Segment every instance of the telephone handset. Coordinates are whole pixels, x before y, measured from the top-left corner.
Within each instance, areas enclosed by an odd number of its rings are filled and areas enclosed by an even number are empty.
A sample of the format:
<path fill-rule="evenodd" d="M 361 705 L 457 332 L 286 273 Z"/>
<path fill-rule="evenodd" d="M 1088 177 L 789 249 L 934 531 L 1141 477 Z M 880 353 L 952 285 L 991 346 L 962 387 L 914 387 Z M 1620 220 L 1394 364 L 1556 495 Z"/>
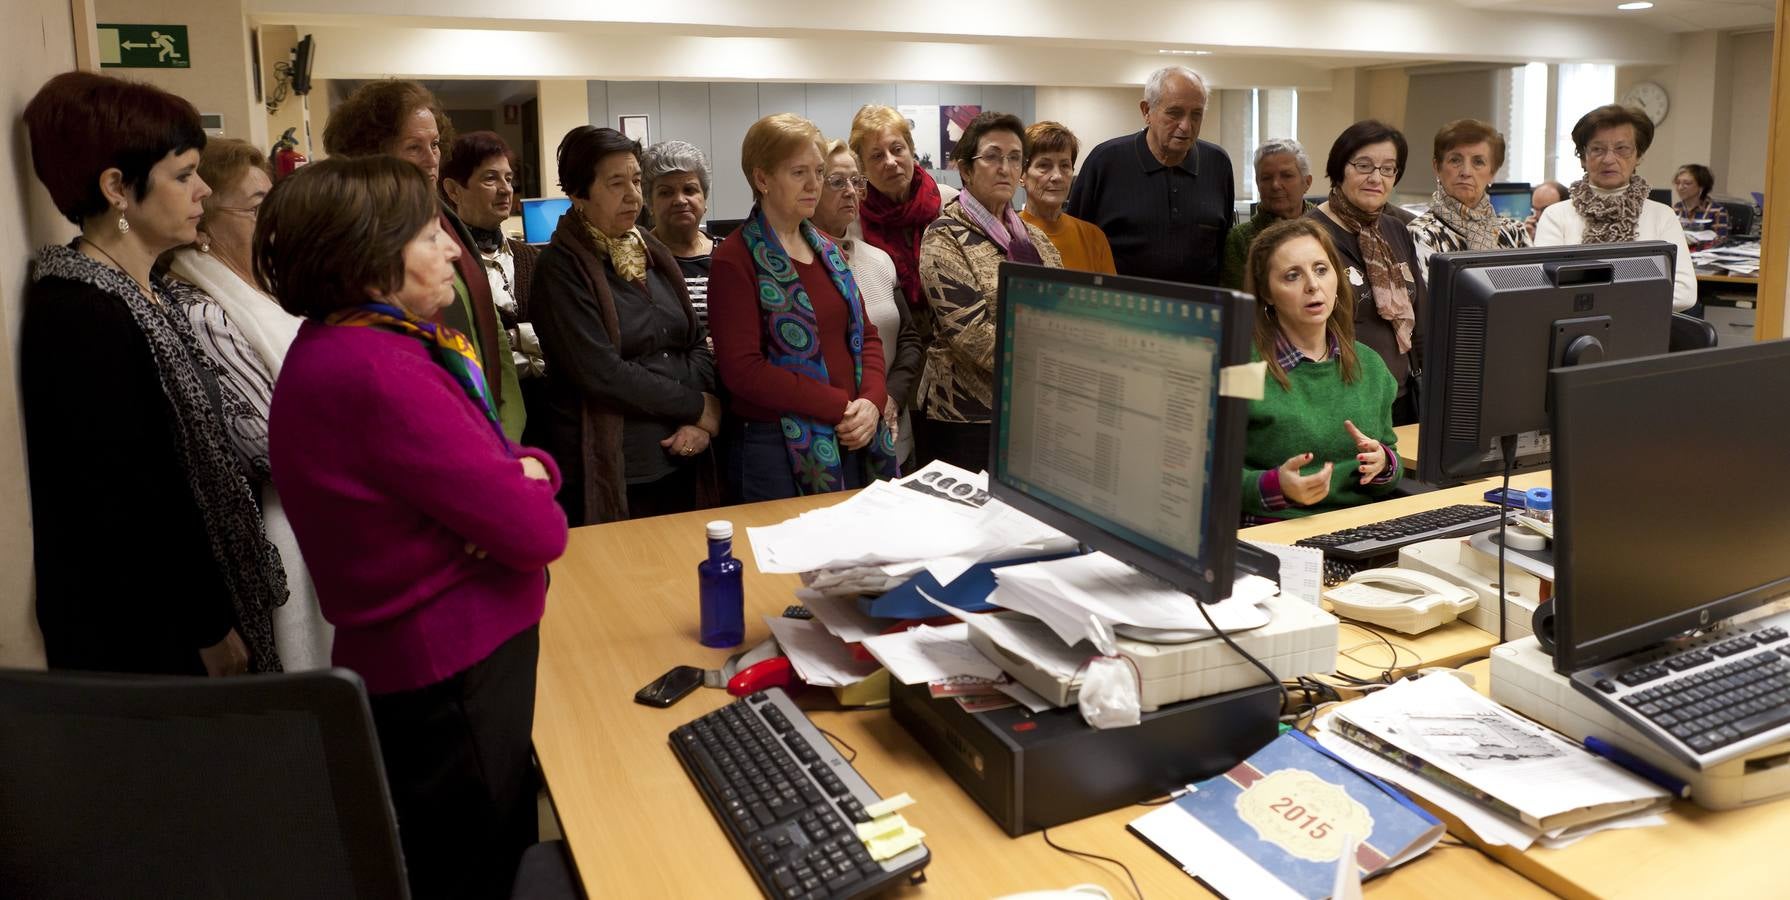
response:
<path fill-rule="evenodd" d="M 1395 568 L 1377 568 L 1360 571 L 1343 583 L 1326 590 L 1324 595 L 1331 603 L 1336 614 L 1342 617 L 1390 628 L 1408 634 L 1421 633 L 1451 621 L 1478 603 L 1478 594 L 1474 590 L 1427 573 Z"/>

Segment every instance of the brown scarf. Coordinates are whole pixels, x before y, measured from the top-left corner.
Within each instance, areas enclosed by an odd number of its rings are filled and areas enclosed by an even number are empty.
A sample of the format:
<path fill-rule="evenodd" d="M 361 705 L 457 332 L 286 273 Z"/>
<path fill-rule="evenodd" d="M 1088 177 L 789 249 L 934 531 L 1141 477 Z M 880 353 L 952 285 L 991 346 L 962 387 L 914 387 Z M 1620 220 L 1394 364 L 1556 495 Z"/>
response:
<path fill-rule="evenodd" d="M 616 272 L 623 280 L 644 285 L 647 265 L 647 251 L 639 228 L 633 228 L 620 237 L 612 237 L 594 226 L 580 213 L 577 218 L 586 230 L 588 236 L 598 252 L 607 257 Z"/>
<path fill-rule="evenodd" d="M 1432 196 L 1429 210 L 1436 220 L 1460 236 L 1464 246 L 1470 250 L 1499 250 L 1500 226 L 1502 222 L 1491 202 L 1488 194 L 1483 194 L 1477 204 L 1470 208 L 1438 187 Z"/>
<path fill-rule="evenodd" d="M 1569 189 L 1569 195 L 1573 208 L 1585 222 L 1582 243 L 1591 244 L 1634 241 L 1637 235 L 1638 221 L 1649 191 L 1648 183 L 1637 174 L 1632 176 L 1626 188 L 1616 195 L 1601 193 L 1591 185 L 1588 178 L 1577 181 Z"/>
<path fill-rule="evenodd" d="M 1398 348 L 1401 353 L 1410 353 L 1415 324 L 1414 307 L 1404 279 L 1398 271 L 1399 261 L 1379 228 L 1380 211 L 1368 212 L 1351 203 L 1338 188 L 1333 188 L 1328 198 L 1329 207 L 1344 227 L 1356 233 L 1366 270 L 1366 275 L 1379 316 L 1393 324 Z"/>
<path fill-rule="evenodd" d="M 584 521 L 573 526 L 628 520 L 627 485 L 622 446 L 624 416 L 613 409 L 587 401 L 583 404 L 580 452 L 584 462 Z M 596 304 L 605 334 L 613 346 L 621 347 L 620 324 L 606 274 L 612 268 L 626 279 L 605 248 L 591 236 L 599 233 L 574 208 L 562 216 L 551 239 L 552 245 L 562 247 L 574 259 L 585 283 L 585 296 Z M 636 244 L 641 254 L 641 275 L 635 280 L 644 285 L 648 265 L 673 286 L 683 306 L 692 331 L 698 327 L 685 282 L 672 253 L 663 244 L 635 229 Z M 712 452 L 705 452 L 695 463 L 698 467 L 698 508 L 712 506 L 719 498 L 718 474 Z"/>

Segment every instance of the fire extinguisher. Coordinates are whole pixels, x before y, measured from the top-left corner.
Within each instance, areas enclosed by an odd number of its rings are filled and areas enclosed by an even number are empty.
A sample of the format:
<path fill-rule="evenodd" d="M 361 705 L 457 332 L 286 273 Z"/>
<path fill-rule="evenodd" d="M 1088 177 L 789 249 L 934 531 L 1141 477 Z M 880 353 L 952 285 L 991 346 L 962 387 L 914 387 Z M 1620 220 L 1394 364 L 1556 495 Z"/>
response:
<path fill-rule="evenodd" d="M 283 179 L 308 161 L 306 156 L 298 150 L 298 144 L 295 134 L 296 128 L 287 128 L 274 146 L 271 156 L 271 160 L 276 180 Z"/>

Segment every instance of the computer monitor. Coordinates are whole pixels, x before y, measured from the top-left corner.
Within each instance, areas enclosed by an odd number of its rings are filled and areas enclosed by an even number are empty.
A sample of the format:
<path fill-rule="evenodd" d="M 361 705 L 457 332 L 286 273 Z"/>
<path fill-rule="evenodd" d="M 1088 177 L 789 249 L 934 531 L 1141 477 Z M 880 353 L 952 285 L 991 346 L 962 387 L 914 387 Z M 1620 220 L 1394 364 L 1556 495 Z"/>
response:
<path fill-rule="evenodd" d="M 563 198 L 535 198 L 521 200 L 525 242 L 533 244 L 540 244 L 549 242 L 561 216 L 571 208 L 571 199 Z"/>
<path fill-rule="evenodd" d="M 1548 369 L 1662 353 L 1668 349 L 1674 282 L 1675 246 L 1662 241 L 1436 254 L 1430 258 L 1428 307 L 1425 317 L 1417 480 L 1430 484 L 1449 484 L 1500 474 L 1504 469 L 1503 442 L 1514 441 L 1513 472 L 1548 466 Z"/>
<path fill-rule="evenodd" d="M 995 342 L 989 492 L 1088 545 L 1168 582 L 1204 603 L 1228 598 L 1233 582 L 1247 401 L 1220 395 L 1221 368 L 1250 361 L 1253 301 L 1243 294 L 1223 289 L 1009 263 L 1001 264 Z"/>
<path fill-rule="evenodd" d="M 704 228 L 709 237 L 715 240 L 724 239 L 744 225 L 745 219 L 710 219 L 705 223 Z"/>
<path fill-rule="evenodd" d="M 1790 418 L 1777 400 L 1790 395 L 1790 341 L 1781 340 L 1556 370 L 1551 375 L 1554 393 L 1555 619 L 1555 668 L 1567 674 L 1628 654 L 1685 631 L 1705 627 L 1790 592 L 1790 481 L 1779 475 L 1790 438 Z"/>
<path fill-rule="evenodd" d="M 1525 182 L 1504 182 L 1490 184 L 1486 192 L 1496 212 L 1501 217 L 1519 220 L 1527 219 L 1532 210 L 1532 186 Z"/>

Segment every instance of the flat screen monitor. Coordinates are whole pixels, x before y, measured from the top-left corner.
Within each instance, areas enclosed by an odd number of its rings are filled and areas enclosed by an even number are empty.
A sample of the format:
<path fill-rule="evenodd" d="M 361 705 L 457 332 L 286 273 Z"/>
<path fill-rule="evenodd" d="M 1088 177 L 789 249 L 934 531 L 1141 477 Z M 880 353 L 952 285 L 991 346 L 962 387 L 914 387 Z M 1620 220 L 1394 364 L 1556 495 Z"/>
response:
<path fill-rule="evenodd" d="M 1521 221 L 1527 218 L 1532 210 L 1532 186 L 1528 183 L 1493 183 L 1488 188 L 1487 193 L 1496 213 L 1500 216 Z"/>
<path fill-rule="evenodd" d="M 715 240 L 724 239 L 739 229 L 744 223 L 745 219 L 710 219 L 705 224 L 705 230 L 709 237 Z"/>
<path fill-rule="evenodd" d="M 1514 442 L 1513 472 L 1546 467 L 1551 459 L 1548 431 L 1548 371 L 1553 368 L 1662 353 L 1668 349 L 1674 282 L 1675 245 L 1657 241 L 1437 254 L 1428 262 L 1429 305 L 1425 317 L 1417 480 L 1430 484 L 1450 484 L 1499 474 L 1504 470 L 1503 443 Z"/>
<path fill-rule="evenodd" d="M 1790 423 L 1780 400 L 1790 396 L 1790 341 L 1782 340 L 1557 370 L 1551 375 L 1556 403 L 1552 419 L 1555 455 L 1555 666 L 1566 674 L 1639 650 L 1679 633 L 1708 626 L 1790 592 L 1790 480 L 1781 476 Z"/>
<path fill-rule="evenodd" d="M 995 374 L 989 486 L 995 496 L 1089 545 L 1175 586 L 1205 603 L 1229 597 L 1233 579 L 1247 401 L 1220 396 L 1221 368 L 1249 361 L 1253 300 L 1229 290 L 1010 263 L 1001 264 L 993 361 Z"/>
<path fill-rule="evenodd" d="M 542 244 L 549 242 L 561 216 L 571 208 L 571 200 L 567 198 L 537 198 L 521 200 L 525 242 L 533 244 Z"/>

